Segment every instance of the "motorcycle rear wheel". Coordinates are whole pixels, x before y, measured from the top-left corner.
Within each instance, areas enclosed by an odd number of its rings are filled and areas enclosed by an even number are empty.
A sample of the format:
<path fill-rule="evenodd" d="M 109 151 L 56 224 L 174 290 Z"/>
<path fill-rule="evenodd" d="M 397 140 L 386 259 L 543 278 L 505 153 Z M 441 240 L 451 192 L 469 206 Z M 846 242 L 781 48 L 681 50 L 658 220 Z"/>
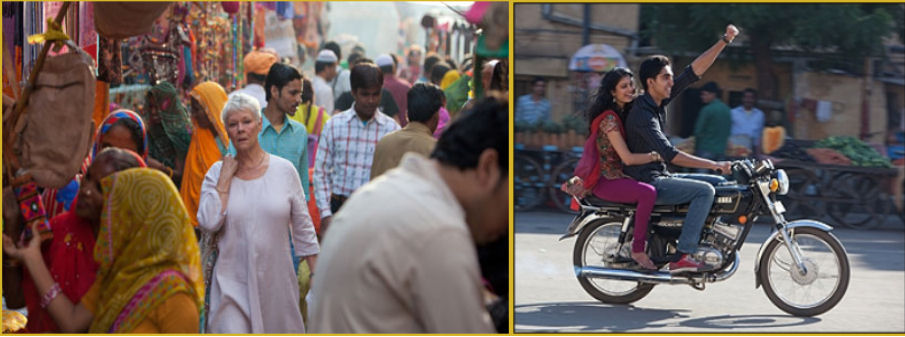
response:
<path fill-rule="evenodd" d="M 815 316 L 826 312 L 838 304 L 846 292 L 850 278 L 850 265 L 845 250 L 837 238 L 830 233 L 814 228 L 803 227 L 791 230 L 792 240 L 798 243 L 807 271 L 804 275 L 798 273 L 786 244 L 780 240 L 773 240 L 768 243 L 759 262 L 759 277 L 763 284 L 765 293 L 772 303 L 782 310 L 796 316 Z"/>
<path fill-rule="evenodd" d="M 620 252 L 618 240 L 622 224 L 618 219 L 609 218 L 597 220 L 585 226 L 579 235 L 573 250 L 573 265 L 577 268 L 592 266 L 607 268 L 612 268 L 610 261 L 615 254 L 630 255 L 630 243 L 623 244 Z M 594 298 L 604 303 L 611 304 L 628 304 L 640 300 L 653 290 L 654 284 L 629 281 L 622 281 L 593 278 L 577 275 L 578 280 L 584 290 Z"/>

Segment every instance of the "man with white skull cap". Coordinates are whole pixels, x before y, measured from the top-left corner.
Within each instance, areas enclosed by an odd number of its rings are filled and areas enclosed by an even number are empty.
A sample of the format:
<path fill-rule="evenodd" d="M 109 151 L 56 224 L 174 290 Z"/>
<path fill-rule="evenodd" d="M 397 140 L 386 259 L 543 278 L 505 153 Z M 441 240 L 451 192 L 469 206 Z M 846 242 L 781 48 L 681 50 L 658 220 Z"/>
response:
<path fill-rule="evenodd" d="M 315 71 L 316 75 L 313 80 L 315 99 L 315 104 L 322 107 L 332 115 L 334 111 L 334 104 L 332 87 L 328 83 L 337 75 L 337 65 L 338 59 L 335 53 L 328 49 L 323 49 L 318 54 L 315 61 Z"/>

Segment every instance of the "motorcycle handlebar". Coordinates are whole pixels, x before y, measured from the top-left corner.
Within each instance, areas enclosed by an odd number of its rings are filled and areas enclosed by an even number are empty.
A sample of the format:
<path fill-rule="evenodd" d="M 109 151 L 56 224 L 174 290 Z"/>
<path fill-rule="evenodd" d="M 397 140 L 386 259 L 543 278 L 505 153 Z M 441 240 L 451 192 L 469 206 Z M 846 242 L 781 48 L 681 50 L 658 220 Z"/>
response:
<path fill-rule="evenodd" d="M 753 161 L 750 159 L 745 159 L 743 160 L 733 161 L 731 165 L 732 171 L 731 173 L 734 174 L 738 172 L 743 172 L 749 177 L 760 176 L 772 171 L 773 167 L 772 163 L 767 160 Z"/>

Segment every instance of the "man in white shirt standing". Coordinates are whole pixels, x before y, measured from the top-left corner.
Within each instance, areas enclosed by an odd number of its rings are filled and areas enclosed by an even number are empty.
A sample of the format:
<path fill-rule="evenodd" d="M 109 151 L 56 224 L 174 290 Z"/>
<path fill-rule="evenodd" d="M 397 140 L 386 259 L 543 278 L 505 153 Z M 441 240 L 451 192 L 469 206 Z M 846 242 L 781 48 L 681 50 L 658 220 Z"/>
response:
<path fill-rule="evenodd" d="M 749 88 L 745 88 L 742 102 L 743 104 L 731 110 L 732 124 L 730 138 L 730 142 L 734 144 L 741 145 L 753 150 L 755 154 L 760 152 L 760 141 L 763 131 L 765 118 L 763 112 L 754 106 L 757 99 L 757 93 L 755 89 Z"/>
<path fill-rule="evenodd" d="M 246 79 L 247 83 L 245 87 L 230 93 L 229 97 L 233 96 L 237 93 L 243 93 L 254 97 L 259 103 L 262 108 L 266 108 L 267 104 L 266 93 L 263 84 L 271 66 L 277 62 L 277 56 L 273 53 L 256 50 L 248 53 L 243 60 L 243 65 L 246 72 Z"/>
<path fill-rule="evenodd" d="M 335 115 L 325 125 L 319 139 L 314 171 L 315 197 L 321 220 L 320 234 L 325 238 L 333 213 L 337 211 L 352 193 L 370 180 L 370 172 L 373 162 L 373 157 L 378 141 L 386 135 L 401 128 L 391 117 L 382 113 L 378 108 L 381 99 L 383 80 L 383 74 L 374 63 L 359 63 L 352 68 L 350 78 L 354 102 L 351 108 Z"/>
<path fill-rule="evenodd" d="M 330 114 L 334 114 L 334 105 L 333 92 L 329 82 L 333 80 L 336 75 L 336 71 L 338 59 L 334 52 L 328 49 L 323 49 L 318 53 L 315 63 L 315 71 L 316 75 L 313 81 L 316 105 L 324 108 Z"/>

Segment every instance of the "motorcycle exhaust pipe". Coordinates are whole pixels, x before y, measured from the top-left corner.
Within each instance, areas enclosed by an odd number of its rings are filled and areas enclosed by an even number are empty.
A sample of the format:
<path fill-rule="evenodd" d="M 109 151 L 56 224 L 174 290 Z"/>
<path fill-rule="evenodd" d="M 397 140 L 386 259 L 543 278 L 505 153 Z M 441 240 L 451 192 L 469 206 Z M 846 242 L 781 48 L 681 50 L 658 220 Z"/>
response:
<path fill-rule="evenodd" d="M 629 281 L 637 281 L 650 283 L 673 284 L 694 284 L 702 281 L 701 277 L 675 276 L 666 271 L 660 271 L 642 272 L 631 270 L 606 268 L 590 266 L 574 268 L 577 275 L 592 278 L 600 278 Z M 729 269 L 718 274 L 706 276 L 706 281 L 711 283 L 725 280 L 732 276 L 737 270 L 740 261 L 736 253 L 735 259 Z"/>
<path fill-rule="evenodd" d="M 677 277 L 672 275 L 667 271 L 660 271 L 642 272 L 630 270 L 605 268 L 590 266 L 584 267 L 576 267 L 576 273 L 581 276 L 593 278 L 602 278 L 629 281 L 638 281 L 650 283 L 685 284 L 692 282 L 686 277 Z"/>

